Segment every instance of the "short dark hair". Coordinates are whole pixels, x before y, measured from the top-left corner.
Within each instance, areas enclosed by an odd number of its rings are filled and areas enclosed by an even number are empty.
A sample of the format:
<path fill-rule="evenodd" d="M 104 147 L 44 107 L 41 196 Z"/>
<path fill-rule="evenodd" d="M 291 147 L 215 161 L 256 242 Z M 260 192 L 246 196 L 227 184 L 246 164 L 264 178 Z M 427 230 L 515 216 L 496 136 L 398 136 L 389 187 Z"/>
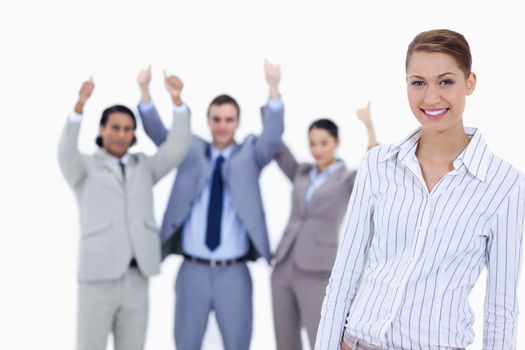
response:
<path fill-rule="evenodd" d="M 322 118 L 323 119 L 314 120 L 316 121 L 312 122 L 308 129 L 308 132 L 315 128 L 317 129 L 321 129 L 325 130 L 337 140 L 339 139 L 338 136 L 338 128 L 336 124 L 331 120 L 330 119 Z"/>
<path fill-rule="evenodd" d="M 422 32 L 415 37 L 409 45 L 407 50 L 405 62 L 405 69 L 407 70 L 410 63 L 411 56 L 415 52 L 443 53 L 452 57 L 467 78 L 471 75 L 472 58 L 470 48 L 468 42 L 462 34 L 448 29 L 436 29 Z"/>
<path fill-rule="evenodd" d="M 114 105 L 105 109 L 102 114 L 99 125 L 104 127 L 107 123 L 110 115 L 117 112 L 127 114 L 131 119 L 133 123 L 133 130 L 136 130 L 137 126 L 136 118 L 132 110 L 127 107 L 123 105 Z M 103 147 L 103 140 L 101 136 L 97 136 L 95 141 L 98 147 Z M 129 147 L 133 146 L 137 141 L 136 135 L 134 136 Z"/>
<path fill-rule="evenodd" d="M 232 97 L 228 95 L 224 94 L 223 94 L 214 98 L 210 103 L 208 107 L 207 114 L 208 118 L 210 115 L 210 111 L 212 106 L 215 105 L 219 106 L 225 104 L 232 104 L 235 108 L 237 112 L 237 118 L 240 119 L 240 107 L 236 100 Z"/>

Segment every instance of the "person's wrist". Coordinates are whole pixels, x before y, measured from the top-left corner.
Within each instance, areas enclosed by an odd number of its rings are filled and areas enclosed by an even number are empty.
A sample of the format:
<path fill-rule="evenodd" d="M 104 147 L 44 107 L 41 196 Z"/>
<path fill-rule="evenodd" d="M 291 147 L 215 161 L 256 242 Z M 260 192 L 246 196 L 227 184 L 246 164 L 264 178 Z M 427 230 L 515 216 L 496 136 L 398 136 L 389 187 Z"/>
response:
<path fill-rule="evenodd" d="M 74 107 L 74 111 L 78 114 L 83 114 L 83 108 L 85 104 L 85 99 L 84 101 L 80 99 L 76 102 L 76 103 Z"/>
<path fill-rule="evenodd" d="M 270 85 L 270 95 L 272 99 L 278 99 L 280 98 L 280 94 L 279 90 L 278 85 Z"/>
<path fill-rule="evenodd" d="M 182 98 L 181 100 L 180 95 L 172 95 L 172 100 L 174 104 L 175 105 L 179 107 L 183 105 Z"/>
<path fill-rule="evenodd" d="M 141 101 L 146 102 L 150 100 L 151 100 L 151 98 L 150 93 L 148 88 L 142 89 L 141 87 Z"/>

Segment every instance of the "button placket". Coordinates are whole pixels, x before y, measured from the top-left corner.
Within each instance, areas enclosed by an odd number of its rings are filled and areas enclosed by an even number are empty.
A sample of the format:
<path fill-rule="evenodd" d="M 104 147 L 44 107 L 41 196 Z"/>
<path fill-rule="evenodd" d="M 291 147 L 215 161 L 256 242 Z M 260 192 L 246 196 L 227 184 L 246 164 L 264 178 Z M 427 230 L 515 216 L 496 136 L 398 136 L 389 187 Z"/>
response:
<path fill-rule="evenodd" d="M 431 211 L 431 202 L 432 196 L 426 194 L 424 204 L 425 206 L 420 223 L 417 228 L 417 238 L 414 242 L 414 245 L 411 250 L 411 254 L 407 262 L 406 268 L 400 281 L 396 287 L 397 291 L 389 312 L 386 316 L 385 322 L 381 330 L 381 335 L 386 335 L 388 328 L 392 322 L 395 314 L 401 305 L 403 293 L 398 290 L 406 288 L 409 277 L 413 272 L 418 261 L 418 257 L 421 255 L 428 230 L 428 223 Z"/>

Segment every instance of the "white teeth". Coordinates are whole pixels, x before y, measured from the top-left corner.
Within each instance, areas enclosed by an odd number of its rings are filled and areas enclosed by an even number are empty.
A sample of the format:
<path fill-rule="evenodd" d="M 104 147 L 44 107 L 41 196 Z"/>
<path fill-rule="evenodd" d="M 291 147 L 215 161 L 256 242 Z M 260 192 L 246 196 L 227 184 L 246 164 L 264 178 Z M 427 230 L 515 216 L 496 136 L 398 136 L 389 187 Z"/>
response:
<path fill-rule="evenodd" d="M 430 111 L 425 110 L 425 113 L 432 116 L 437 116 L 442 114 L 446 112 L 447 110 L 448 109 L 444 109 L 440 110 Z"/>

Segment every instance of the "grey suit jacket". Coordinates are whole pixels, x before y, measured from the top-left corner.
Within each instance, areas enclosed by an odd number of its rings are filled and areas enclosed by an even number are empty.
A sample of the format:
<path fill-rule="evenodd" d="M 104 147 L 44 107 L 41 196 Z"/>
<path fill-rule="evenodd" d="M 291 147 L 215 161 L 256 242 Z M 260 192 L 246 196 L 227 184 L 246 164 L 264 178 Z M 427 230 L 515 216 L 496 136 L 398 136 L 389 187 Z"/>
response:
<path fill-rule="evenodd" d="M 249 135 L 242 144 L 236 144 L 232 154 L 224 164 L 222 173 L 224 184 L 229 192 L 234 205 L 246 229 L 251 245 L 249 259 L 256 260 L 260 255 L 270 261 L 270 253 L 267 229 L 259 184 L 259 176 L 262 170 L 272 159 L 281 142 L 281 138 L 284 128 L 283 116 L 284 110 L 275 112 L 266 106 L 261 109 L 263 124 L 263 131 L 260 136 Z M 210 143 L 194 135 L 189 154 L 178 169 L 165 214 L 161 230 L 164 257 L 172 253 L 181 254 L 181 233 L 183 225 L 190 213 L 192 205 L 204 187 L 210 175 Z M 139 109 L 146 134 L 158 145 L 164 142 L 166 131 L 155 109 L 150 110 L 145 113 Z"/>
<path fill-rule="evenodd" d="M 67 182 L 74 191 L 79 207 L 81 234 L 79 248 L 78 276 L 80 281 L 110 280 L 121 277 L 128 268 L 131 258 L 135 258 L 142 273 L 147 276 L 158 273 L 161 254 L 160 236 L 154 220 L 152 186 L 183 160 L 189 148 L 191 137 L 189 112 L 173 116 L 173 127 L 165 144 L 152 157 L 141 153 L 132 154 L 126 168 L 126 178 L 124 179 L 116 158 L 111 156 L 102 149 L 91 155 L 81 154 L 78 149 L 78 137 L 81 124 L 67 121 L 60 140 L 58 150 L 59 166 Z"/>
<path fill-rule="evenodd" d="M 309 164 L 299 164 L 284 143 L 277 153 L 275 159 L 282 170 L 293 183 L 292 204 L 290 219 L 276 251 L 274 263 L 278 264 L 288 257 L 293 250 L 291 257 L 300 269 L 307 271 L 331 271 L 335 260 L 337 250 L 339 227 L 344 216 L 353 187 L 357 171 L 349 171 L 344 168 L 334 173 L 314 193 L 308 207 L 305 206 L 305 197 L 310 181 L 310 171 L 313 165 Z"/>

